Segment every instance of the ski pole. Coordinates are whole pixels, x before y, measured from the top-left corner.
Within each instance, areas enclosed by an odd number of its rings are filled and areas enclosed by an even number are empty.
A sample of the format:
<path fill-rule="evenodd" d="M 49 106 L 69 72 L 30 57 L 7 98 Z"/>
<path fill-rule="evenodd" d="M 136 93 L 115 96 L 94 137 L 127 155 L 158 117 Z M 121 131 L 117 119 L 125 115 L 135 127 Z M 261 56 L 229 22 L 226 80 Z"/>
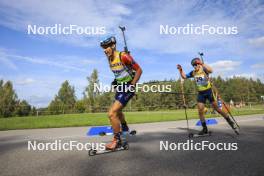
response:
<path fill-rule="evenodd" d="M 119 27 L 122 32 L 123 39 L 124 41 L 124 46 L 125 44 L 124 49 L 124 50 L 126 53 L 130 53 L 128 50 L 127 44 L 124 31 L 125 31 L 126 27 L 125 29 L 125 26 L 121 27 L 123 26 L 119 26 Z"/>
<path fill-rule="evenodd" d="M 187 113 L 187 107 L 184 94 L 184 89 L 183 85 L 184 83 L 184 79 L 181 78 L 181 88 L 182 96 L 184 107 L 185 115 L 187 126 L 188 135 L 189 134 L 190 134 L 189 125 Z M 191 137 L 190 136 L 190 135 L 187 136 Z"/>

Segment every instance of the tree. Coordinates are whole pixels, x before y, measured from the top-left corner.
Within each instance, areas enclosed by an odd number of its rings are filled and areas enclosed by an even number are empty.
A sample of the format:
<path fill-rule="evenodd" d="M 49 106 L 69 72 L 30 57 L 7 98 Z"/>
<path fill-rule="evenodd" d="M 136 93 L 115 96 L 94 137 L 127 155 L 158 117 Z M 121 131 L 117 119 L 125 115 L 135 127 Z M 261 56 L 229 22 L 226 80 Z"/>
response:
<path fill-rule="evenodd" d="M 27 116 L 29 115 L 31 111 L 31 107 L 27 101 L 25 100 L 21 100 L 23 101 L 18 101 L 18 103 L 16 107 L 16 115 L 21 116 Z"/>
<path fill-rule="evenodd" d="M 88 82 L 88 86 L 85 88 L 85 92 L 84 93 L 85 97 L 84 98 L 88 109 L 86 110 L 89 111 L 90 111 L 90 107 L 92 108 L 91 110 L 92 112 L 96 111 L 97 99 L 98 94 L 99 96 L 99 91 L 95 89 L 95 84 L 99 85 L 98 72 L 96 69 L 94 69 L 91 75 L 92 76 L 87 77 Z"/>
<path fill-rule="evenodd" d="M 0 82 L 0 116 L 3 117 L 8 117 L 14 115 L 14 111 L 16 106 L 17 100 L 17 96 L 14 89 L 13 90 L 13 86 L 11 82 L 12 81 L 7 81 L 4 85 L 4 81 L 2 79 Z"/>
<path fill-rule="evenodd" d="M 4 106 L 3 97 L 4 96 L 3 85 L 4 84 L 3 80 L 0 80 L 0 117 L 3 117 Z"/>
<path fill-rule="evenodd" d="M 69 82 L 66 79 L 66 81 L 62 83 L 61 87 L 59 90 L 57 96 L 56 94 L 54 100 L 52 100 L 48 107 L 48 110 L 51 111 L 51 114 L 66 113 L 73 112 L 74 110 L 75 105 L 76 101 L 75 91 L 73 86 L 70 86 Z"/>
<path fill-rule="evenodd" d="M 75 107 L 75 108 L 78 113 L 82 113 L 85 112 L 85 101 L 83 100 L 78 100 L 77 102 L 76 100 Z"/>

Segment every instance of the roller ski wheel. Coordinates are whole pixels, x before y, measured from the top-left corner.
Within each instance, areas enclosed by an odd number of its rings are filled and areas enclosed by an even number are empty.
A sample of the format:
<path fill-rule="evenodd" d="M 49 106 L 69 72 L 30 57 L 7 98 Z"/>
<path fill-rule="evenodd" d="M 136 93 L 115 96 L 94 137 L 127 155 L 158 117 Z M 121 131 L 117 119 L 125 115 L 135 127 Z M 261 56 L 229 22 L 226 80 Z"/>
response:
<path fill-rule="evenodd" d="M 89 156 L 93 156 L 97 154 L 97 150 L 91 149 L 88 151 Z"/>

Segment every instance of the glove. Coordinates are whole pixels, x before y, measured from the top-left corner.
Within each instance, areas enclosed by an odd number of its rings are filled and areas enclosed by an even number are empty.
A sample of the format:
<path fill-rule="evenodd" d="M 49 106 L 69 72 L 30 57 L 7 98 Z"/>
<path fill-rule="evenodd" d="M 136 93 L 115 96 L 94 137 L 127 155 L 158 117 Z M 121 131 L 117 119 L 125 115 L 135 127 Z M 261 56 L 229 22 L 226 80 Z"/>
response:
<path fill-rule="evenodd" d="M 177 64 L 177 69 L 180 71 L 182 71 L 182 68 L 180 64 Z"/>

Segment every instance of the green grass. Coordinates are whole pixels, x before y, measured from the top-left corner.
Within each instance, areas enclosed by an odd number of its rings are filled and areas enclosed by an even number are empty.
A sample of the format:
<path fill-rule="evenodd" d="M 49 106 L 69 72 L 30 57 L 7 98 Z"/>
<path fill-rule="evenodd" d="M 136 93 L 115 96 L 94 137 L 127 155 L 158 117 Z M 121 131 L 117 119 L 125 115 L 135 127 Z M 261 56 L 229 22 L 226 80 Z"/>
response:
<path fill-rule="evenodd" d="M 109 123 L 106 113 L 84 113 L 82 114 L 74 114 L 56 115 L 33 117 L 18 117 L 4 118 L 0 118 L 0 130 L 26 129 L 41 128 L 51 128 L 62 127 L 85 126 L 93 126 L 108 125 Z M 185 119 L 184 110 L 172 110 L 170 111 L 163 111 L 141 112 L 125 112 L 126 118 L 129 124 L 136 123 L 158 122 L 165 121 L 170 121 L 181 120 Z M 255 106 L 251 108 L 234 109 L 232 113 L 235 115 L 263 114 L 264 114 L 264 109 L 263 105 L 259 106 Z M 196 109 L 188 109 L 187 113 L 190 119 L 194 118 L 198 118 L 197 111 Z M 207 117 L 214 117 L 219 116 L 214 114 L 212 115 L 207 115 Z"/>

